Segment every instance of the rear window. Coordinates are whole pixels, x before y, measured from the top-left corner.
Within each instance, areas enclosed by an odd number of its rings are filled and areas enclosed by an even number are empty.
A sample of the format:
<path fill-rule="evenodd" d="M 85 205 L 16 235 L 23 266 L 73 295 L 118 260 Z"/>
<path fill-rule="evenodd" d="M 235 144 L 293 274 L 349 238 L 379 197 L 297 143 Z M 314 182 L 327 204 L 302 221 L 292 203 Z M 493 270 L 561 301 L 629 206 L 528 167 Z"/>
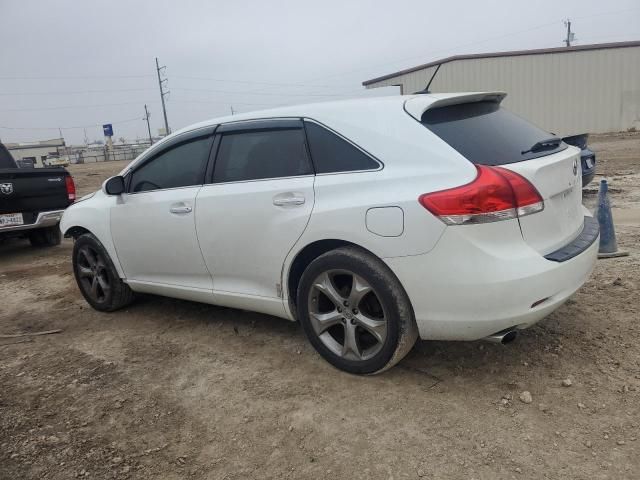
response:
<path fill-rule="evenodd" d="M 473 163 L 484 165 L 503 165 L 545 156 L 568 148 L 563 142 L 556 145 L 547 145 L 543 148 L 531 150 L 535 144 L 555 137 L 503 108 L 494 102 L 475 102 L 436 108 L 425 111 L 421 123 Z"/>

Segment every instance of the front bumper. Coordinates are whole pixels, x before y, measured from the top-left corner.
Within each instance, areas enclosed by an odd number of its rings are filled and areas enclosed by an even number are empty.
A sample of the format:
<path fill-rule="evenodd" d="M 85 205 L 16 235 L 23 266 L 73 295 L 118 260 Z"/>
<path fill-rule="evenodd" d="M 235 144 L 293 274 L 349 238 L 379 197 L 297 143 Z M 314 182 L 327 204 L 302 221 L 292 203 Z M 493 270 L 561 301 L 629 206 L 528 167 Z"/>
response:
<path fill-rule="evenodd" d="M 0 227 L 0 234 L 6 232 L 12 232 L 24 230 L 29 230 L 53 226 L 57 225 L 60 221 L 65 210 L 55 210 L 53 211 L 40 212 L 33 223 Z"/>
<path fill-rule="evenodd" d="M 448 227 L 433 251 L 423 255 L 384 259 L 403 284 L 412 303 L 421 339 L 438 340 L 476 340 L 509 328 L 521 329 L 529 327 L 545 317 L 560 306 L 586 281 L 596 261 L 598 246 L 597 237 L 580 253 L 562 262 L 548 260 L 525 243 L 518 228 L 509 221 L 483 225 L 476 225 L 469 229 L 465 227 Z"/>

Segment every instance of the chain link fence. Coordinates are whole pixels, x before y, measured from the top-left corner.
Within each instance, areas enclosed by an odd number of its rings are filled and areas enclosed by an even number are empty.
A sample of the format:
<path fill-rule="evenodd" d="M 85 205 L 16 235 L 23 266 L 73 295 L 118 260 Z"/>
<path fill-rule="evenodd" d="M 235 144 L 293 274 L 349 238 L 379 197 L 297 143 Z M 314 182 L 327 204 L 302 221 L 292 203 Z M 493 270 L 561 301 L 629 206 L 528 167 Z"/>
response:
<path fill-rule="evenodd" d="M 135 144 L 131 145 L 116 145 L 110 150 L 106 147 L 79 149 L 68 153 L 71 163 L 90 163 L 110 161 L 129 161 L 134 159 L 150 146 L 147 144 Z"/>

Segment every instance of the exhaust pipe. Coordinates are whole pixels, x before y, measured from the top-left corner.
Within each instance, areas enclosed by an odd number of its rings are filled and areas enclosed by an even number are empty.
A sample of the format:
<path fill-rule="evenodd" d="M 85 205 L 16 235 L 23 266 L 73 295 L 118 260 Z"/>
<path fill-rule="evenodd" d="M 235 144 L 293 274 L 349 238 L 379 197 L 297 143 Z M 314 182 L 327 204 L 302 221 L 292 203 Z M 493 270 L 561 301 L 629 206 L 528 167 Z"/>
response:
<path fill-rule="evenodd" d="M 507 329 L 484 338 L 484 340 L 490 342 L 495 343 L 506 344 L 510 343 L 515 340 L 518 334 L 517 330 L 511 329 Z"/>

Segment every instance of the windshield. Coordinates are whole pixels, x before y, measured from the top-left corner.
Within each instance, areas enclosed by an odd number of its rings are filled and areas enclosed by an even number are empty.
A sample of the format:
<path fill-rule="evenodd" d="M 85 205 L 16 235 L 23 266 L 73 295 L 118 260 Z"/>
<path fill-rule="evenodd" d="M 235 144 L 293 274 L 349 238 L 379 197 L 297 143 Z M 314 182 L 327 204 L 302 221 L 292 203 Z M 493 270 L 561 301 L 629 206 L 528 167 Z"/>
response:
<path fill-rule="evenodd" d="M 548 143 L 554 136 L 503 108 L 494 102 L 474 102 L 435 108 L 424 112 L 421 123 L 473 163 L 484 165 L 503 165 L 545 156 L 568 148 L 559 138 L 557 142 Z M 541 147 L 539 142 L 546 142 Z"/>

